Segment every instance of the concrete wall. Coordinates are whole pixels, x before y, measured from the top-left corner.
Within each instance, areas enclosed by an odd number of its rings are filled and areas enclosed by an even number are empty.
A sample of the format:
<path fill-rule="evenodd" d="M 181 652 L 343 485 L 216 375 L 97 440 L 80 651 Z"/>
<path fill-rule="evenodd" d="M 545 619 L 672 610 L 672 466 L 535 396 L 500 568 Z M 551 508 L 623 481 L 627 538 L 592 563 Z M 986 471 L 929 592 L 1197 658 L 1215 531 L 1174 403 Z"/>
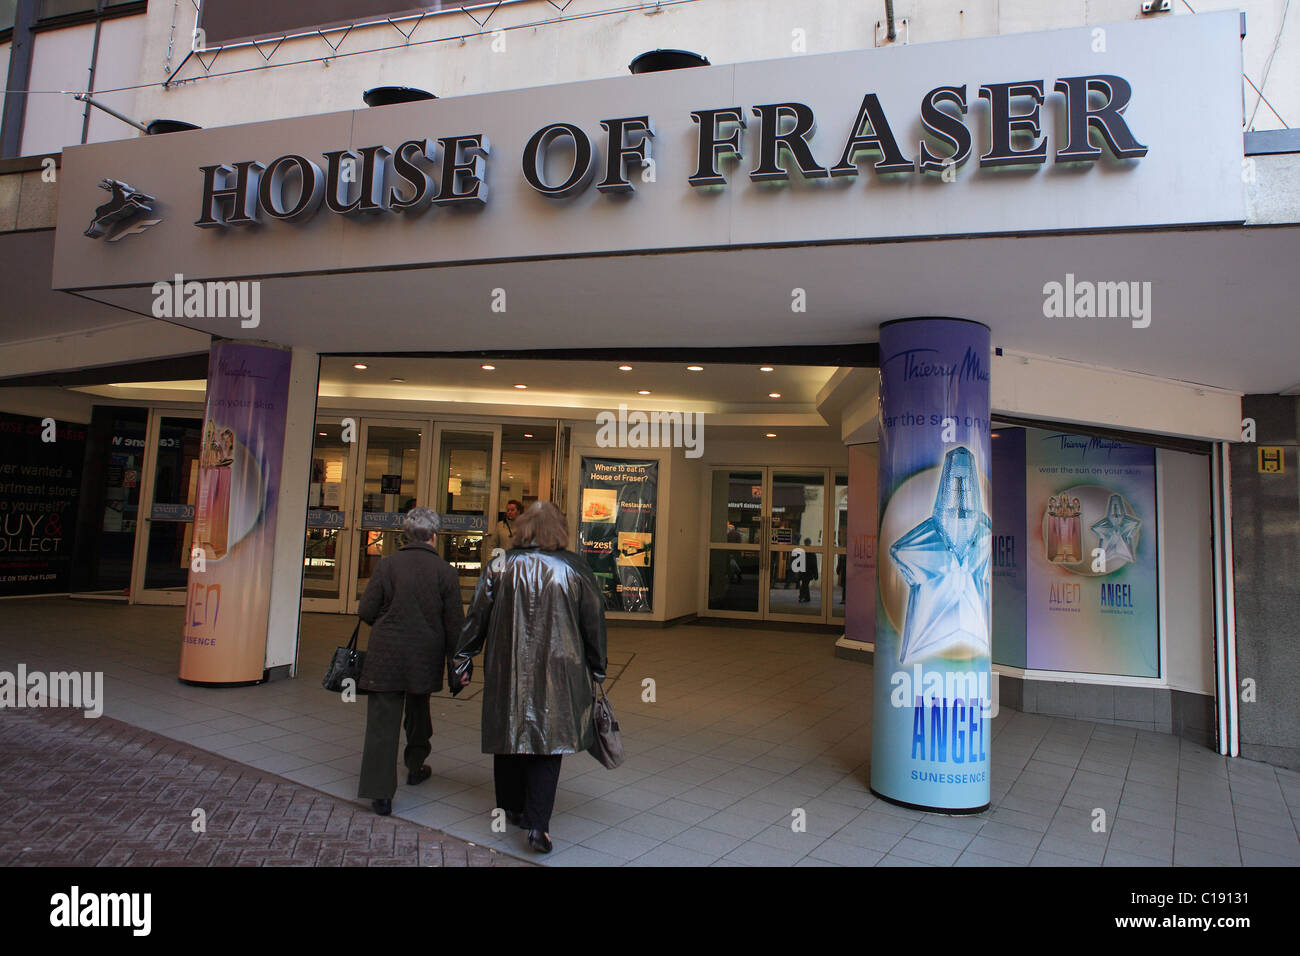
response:
<path fill-rule="evenodd" d="M 417 86 L 443 97 L 624 74 L 633 55 L 663 46 L 704 52 L 714 64 L 870 47 L 884 42 L 884 1 L 851 4 L 829 0 L 708 0 L 635 4 L 603 0 L 575 0 L 562 13 L 544 0 L 520 0 L 495 9 L 485 30 L 458 10 L 425 17 L 408 39 L 387 23 L 353 30 L 340 44 L 341 34 L 286 39 L 273 54 L 274 40 L 258 48 L 225 48 L 217 59 L 191 57 L 177 76 L 193 83 L 165 89 L 157 84 L 136 93 L 136 108 L 144 115 L 173 117 L 211 126 L 360 107 L 362 90 L 379 85 Z M 895 0 L 900 43 L 920 43 L 1143 19 L 1138 0 Z M 1247 12 L 1248 35 L 1243 45 L 1245 71 L 1283 117 L 1300 115 L 1300 26 L 1293 15 L 1283 23 L 1287 0 L 1204 0 L 1194 5 L 1198 12 L 1239 8 Z M 192 4 L 151 4 L 141 61 L 142 80 L 153 83 L 180 63 L 196 20 Z M 1244 108 L 1259 129 L 1279 128 L 1282 124 L 1247 86 Z M 1174 2 L 1174 12 L 1161 17 L 1188 15 L 1187 5 Z M 484 6 L 476 14 L 480 21 L 491 8 Z M 414 21 L 399 25 L 410 33 Z"/>
<path fill-rule="evenodd" d="M 1243 414 L 1256 420 L 1257 442 L 1238 444 L 1231 449 L 1231 467 L 1238 681 L 1253 681 L 1257 689 L 1255 702 L 1238 699 L 1241 755 L 1300 770 L 1300 697 L 1294 690 L 1300 683 L 1300 637 L 1295 623 L 1300 619 L 1300 488 L 1297 447 L 1300 442 L 1300 400 L 1292 396 L 1247 396 L 1243 402 Z M 1281 473 L 1259 472 L 1258 446 L 1280 446 L 1284 465 Z"/>

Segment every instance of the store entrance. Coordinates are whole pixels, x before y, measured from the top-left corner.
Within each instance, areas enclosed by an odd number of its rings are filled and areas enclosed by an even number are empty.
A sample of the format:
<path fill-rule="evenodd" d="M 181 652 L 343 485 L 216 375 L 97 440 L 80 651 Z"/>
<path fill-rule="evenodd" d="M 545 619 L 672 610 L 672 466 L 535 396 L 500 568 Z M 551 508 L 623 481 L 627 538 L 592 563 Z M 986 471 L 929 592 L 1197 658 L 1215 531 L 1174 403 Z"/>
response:
<path fill-rule="evenodd" d="M 710 526 L 705 565 L 708 593 L 707 616 L 827 624 L 844 619 L 847 525 L 847 473 L 844 469 L 770 466 L 738 468 L 714 467 L 711 472 Z"/>
<path fill-rule="evenodd" d="M 441 515 L 442 529 L 435 542 L 439 553 L 459 574 L 463 602 L 468 602 L 494 546 L 508 546 L 508 531 L 501 531 L 505 503 L 513 498 L 525 507 L 538 499 L 550 500 L 558 490 L 557 471 L 562 471 L 568 454 L 557 452 L 557 437 L 567 446 L 568 425 L 555 422 L 530 424 L 341 416 L 317 419 L 309 483 L 302 600 L 303 611 L 354 613 L 378 562 L 403 547 L 402 523 L 406 512 L 417 506 L 430 507 Z"/>

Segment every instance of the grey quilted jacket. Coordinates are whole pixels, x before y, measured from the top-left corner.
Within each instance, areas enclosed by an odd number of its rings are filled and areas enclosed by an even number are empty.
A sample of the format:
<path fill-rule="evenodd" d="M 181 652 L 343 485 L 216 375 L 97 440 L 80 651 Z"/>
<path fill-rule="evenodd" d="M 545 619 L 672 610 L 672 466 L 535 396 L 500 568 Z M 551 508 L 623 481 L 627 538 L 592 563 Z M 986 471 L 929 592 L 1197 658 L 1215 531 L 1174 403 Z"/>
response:
<path fill-rule="evenodd" d="M 381 560 L 360 599 L 358 613 L 362 620 L 372 625 L 358 689 L 369 691 L 421 694 L 441 691 L 446 660 L 454 650 L 464 619 L 457 573 L 429 545 L 414 543 Z"/>

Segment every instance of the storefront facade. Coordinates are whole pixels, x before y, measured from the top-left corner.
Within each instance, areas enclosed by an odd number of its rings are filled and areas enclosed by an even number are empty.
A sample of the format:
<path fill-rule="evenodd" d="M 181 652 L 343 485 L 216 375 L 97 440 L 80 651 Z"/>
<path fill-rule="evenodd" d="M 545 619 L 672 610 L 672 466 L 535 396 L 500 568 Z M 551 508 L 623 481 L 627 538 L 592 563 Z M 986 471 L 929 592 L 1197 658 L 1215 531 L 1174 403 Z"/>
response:
<path fill-rule="evenodd" d="M 258 567 L 266 642 L 257 668 L 271 678 L 294 673 L 300 610 L 351 613 L 376 561 L 397 547 L 402 512 L 426 503 L 452 520 L 438 542 L 469 595 L 490 553 L 506 501 L 557 500 L 607 592 L 611 619 L 666 624 L 696 616 L 842 630 L 841 655 L 871 653 L 879 624 L 913 614 L 894 485 L 881 477 L 880 435 L 906 407 L 881 422 L 881 323 L 914 316 L 973 320 L 991 330 L 991 352 L 974 357 L 989 396 L 977 426 L 993 443 L 982 471 L 993 623 L 984 625 L 1003 705 L 1182 733 L 1236 753 L 1231 477 L 1224 448 L 1243 441 L 1242 394 L 1287 390 L 1288 340 L 1281 321 L 1252 325 L 1269 347 L 1241 355 L 1225 314 L 1263 315 L 1284 299 L 1285 282 L 1266 278 L 1295 248 L 1293 220 L 1272 219 L 1264 229 L 1241 133 L 1241 18 L 1226 13 L 830 53 L 485 93 L 65 148 L 60 159 L 51 289 L 212 340 L 214 369 L 224 344 L 262 350 L 284 381 L 280 398 L 224 398 L 208 377 L 109 379 L 87 386 L 106 445 L 86 458 L 109 475 L 101 501 L 82 494 L 79 523 L 116 562 L 70 581 L 67 592 L 128 590 L 133 601 L 186 604 L 188 620 L 211 620 L 210 604 L 196 605 L 193 551 L 216 534 L 195 511 L 219 494 L 220 446 L 206 432 L 230 427 L 230 447 L 252 447 L 273 424 L 274 493 L 250 512 L 248 530 L 273 511 Z M 717 378 L 689 405 L 690 385 L 624 391 L 591 385 L 619 364 Z M 602 413 L 677 413 L 655 444 L 610 437 Z M 109 179 L 146 197 L 146 208 L 90 237 Z M 809 369 L 797 407 L 763 407 L 764 381 L 783 367 Z M 479 392 L 471 377 L 495 364 L 529 400 Z M 226 424 L 213 401 L 274 408 Z M 904 376 L 952 375 L 908 351 Z M 698 447 L 680 429 L 702 414 Z M 1270 736 L 1271 758 L 1289 761 L 1285 743 Z M 350 368 L 379 378 L 337 385 Z M 29 399 L 4 409 L 38 418 Z"/>

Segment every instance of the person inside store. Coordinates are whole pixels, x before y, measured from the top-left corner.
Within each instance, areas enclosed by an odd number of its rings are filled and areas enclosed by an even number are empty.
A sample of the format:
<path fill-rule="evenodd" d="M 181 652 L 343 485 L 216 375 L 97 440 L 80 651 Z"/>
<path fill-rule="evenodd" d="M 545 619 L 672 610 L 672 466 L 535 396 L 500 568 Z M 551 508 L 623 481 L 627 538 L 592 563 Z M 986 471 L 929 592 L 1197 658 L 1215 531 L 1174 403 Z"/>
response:
<path fill-rule="evenodd" d="M 804 569 L 799 575 L 799 603 L 811 603 L 810 586 L 811 582 L 817 580 L 819 576 L 819 571 L 817 559 L 815 553 L 810 550 L 805 550 L 805 562 Z M 804 538 L 805 549 L 811 548 L 811 538 Z"/>
<path fill-rule="evenodd" d="M 568 549 L 569 535 L 566 517 L 548 500 L 532 504 L 513 526 L 514 549 L 483 572 L 467 614 L 453 662 L 453 681 L 471 657 L 484 652 L 482 751 L 493 756 L 496 801 L 511 824 L 527 830 L 527 843 L 539 853 L 553 850 L 549 830 L 563 755 L 587 751 L 595 741 L 593 683 L 603 683 L 607 668 L 604 600 L 596 577 L 581 557 Z"/>
<path fill-rule="evenodd" d="M 458 575 L 435 551 L 433 541 L 440 528 L 440 516 L 426 507 L 415 507 L 404 515 L 405 546 L 380 560 L 360 600 L 358 610 L 361 620 L 372 625 L 357 689 L 368 693 L 366 724 L 358 796 L 372 801 L 372 807 L 379 815 L 390 815 L 397 786 L 396 760 L 400 731 L 405 730 L 406 746 L 403 755 L 408 785 L 418 785 L 431 777 L 432 769 L 424 763 L 431 752 L 430 694 L 443 690 L 443 672 L 460 634 L 464 620 Z"/>
<path fill-rule="evenodd" d="M 495 532 L 494 546 L 503 550 L 508 550 L 513 547 L 512 540 L 514 533 L 514 524 L 518 519 L 523 510 L 523 506 L 519 501 L 512 499 L 507 502 L 503 519 L 498 521 Z"/>

